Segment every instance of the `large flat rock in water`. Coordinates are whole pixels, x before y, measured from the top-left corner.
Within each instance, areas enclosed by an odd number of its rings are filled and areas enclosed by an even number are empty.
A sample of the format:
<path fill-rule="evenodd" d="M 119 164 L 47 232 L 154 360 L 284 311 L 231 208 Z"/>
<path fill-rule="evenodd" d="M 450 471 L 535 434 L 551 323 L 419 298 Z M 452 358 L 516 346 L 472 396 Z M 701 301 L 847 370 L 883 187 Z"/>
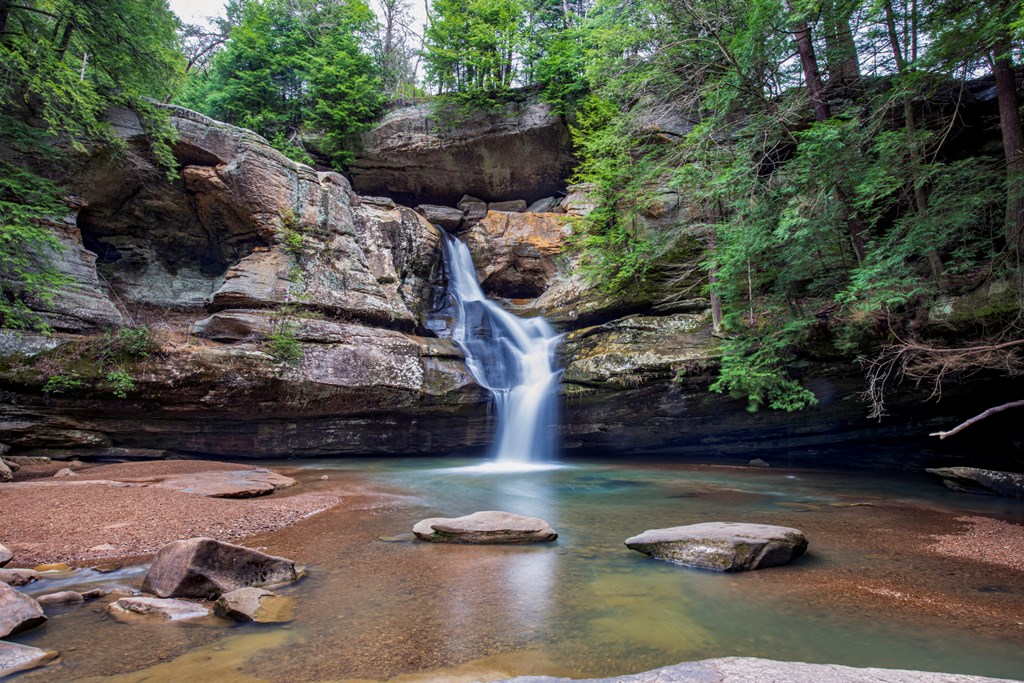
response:
<path fill-rule="evenodd" d="M 573 683 L 1009 683 L 1009 679 L 1001 679 L 964 675 L 876 668 L 858 668 L 827 664 L 812 664 L 796 662 L 784 662 L 755 658 L 732 657 L 683 663 L 646 672 L 609 678 L 577 680 Z M 499 683 L 567 683 L 573 679 L 536 676 L 513 678 Z"/>
<path fill-rule="evenodd" d="M 499 511 L 483 511 L 456 518 L 434 518 L 423 520 L 414 526 L 413 533 L 422 540 L 437 542 L 475 544 L 511 544 L 553 541 L 557 539 L 557 534 L 546 521 L 536 518 Z"/>
<path fill-rule="evenodd" d="M 224 498 L 247 498 L 270 494 L 279 488 L 289 487 L 297 484 L 296 480 L 266 469 L 254 469 L 252 470 L 220 471 L 204 472 L 170 477 L 153 485 L 158 487 L 211 497 Z"/>
<path fill-rule="evenodd" d="M 803 533 L 793 528 L 758 524 L 725 522 L 711 522 L 663 529 L 649 530 L 626 540 L 626 546 L 655 558 L 683 565 L 727 572 L 745 571 L 786 564 L 805 553 L 808 543 Z"/>
<path fill-rule="evenodd" d="M 169 621 L 177 621 L 201 618 L 209 615 L 211 611 L 205 604 L 175 599 L 164 599 L 144 597 L 129 597 L 120 599 L 108 605 L 107 610 L 111 615 L 120 620 L 142 617 L 149 617 Z"/>

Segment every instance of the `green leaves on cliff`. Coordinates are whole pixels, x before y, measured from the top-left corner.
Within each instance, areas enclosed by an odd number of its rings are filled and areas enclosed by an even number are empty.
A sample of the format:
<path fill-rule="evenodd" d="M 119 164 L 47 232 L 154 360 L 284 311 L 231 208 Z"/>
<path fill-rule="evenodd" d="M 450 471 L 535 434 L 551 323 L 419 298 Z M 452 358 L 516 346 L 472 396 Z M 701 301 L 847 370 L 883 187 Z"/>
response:
<path fill-rule="evenodd" d="M 195 75 L 177 100 L 182 104 L 230 123 L 251 129 L 267 138 L 275 147 L 297 161 L 313 163 L 303 134 L 321 130 L 324 135 L 320 150 L 338 166 L 347 162 L 346 139 L 369 125 L 379 114 L 384 101 L 383 86 L 371 55 L 361 49 L 377 25 L 373 14 L 364 0 L 333 0 L 326 3 L 312 0 L 252 0 L 241 5 L 237 25 L 231 31 L 227 47 L 215 56 L 208 70 Z"/>
<path fill-rule="evenodd" d="M 69 0 L 0 0 L 0 285 L 0 327 L 40 327 L 42 319 L 30 311 L 30 304 L 44 303 L 64 280 L 47 263 L 59 248 L 50 225 L 69 211 L 59 183 L 67 155 L 102 146 L 121 153 L 126 147 L 103 117 L 110 106 L 119 105 L 138 110 L 155 137 L 154 153 L 159 161 L 169 162 L 171 133 L 165 119 L 145 98 L 166 98 L 174 89 L 182 72 L 181 57 L 176 45 L 175 20 L 163 0 L 92 0 L 86 3 Z"/>
<path fill-rule="evenodd" d="M 1024 221 L 1024 202 L 1012 202 L 1013 189 L 1024 186 L 1014 164 L 1024 167 L 1018 144 L 999 147 L 1013 133 L 1015 105 L 1000 108 L 1000 129 L 962 129 L 965 106 L 992 116 L 995 106 L 973 101 L 964 77 L 994 63 L 1000 103 L 1016 93 L 999 85 L 998 65 L 1016 57 L 1014 49 L 999 49 L 1013 30 L 1008 17 L 1020 15 L 1019 1 L 965 11 L 945 1 L 786 3 L 779 0 L 598 0 L 579 27 L 585 77 L 593 92 L 576 111 L 574 135 L 581 163 L 575 180 L 591 185 L 600 205 L 581 225 L 584 261 L 594 280 L 619 291 L 628 284 L 639 288 L 674 265 L 665 247 L 682 235 L 702 237 L 710 247 L 703 262 L 707 294 L 722 300 L 723 362 L 716 390 L 747 397 L 751 406 L 794 410 L 815 403 L 793 371 L 807 354 L 864 351 L 894 334 L 904 338 L 920 333 L 922 319 L 936 297 L 972 289 L 1010 261 Z M 687 207 L 676 226 L 648 220 L 649 208 L 665 192 L 677 192 Z"/>

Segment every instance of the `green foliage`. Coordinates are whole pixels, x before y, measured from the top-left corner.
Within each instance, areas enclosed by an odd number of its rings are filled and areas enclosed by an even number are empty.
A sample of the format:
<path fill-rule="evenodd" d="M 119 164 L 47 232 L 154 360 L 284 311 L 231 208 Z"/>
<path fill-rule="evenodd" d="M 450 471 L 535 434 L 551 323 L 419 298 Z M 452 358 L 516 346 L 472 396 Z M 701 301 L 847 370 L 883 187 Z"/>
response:
<path fill-rule="evenodd" d="M 111 343 L 113 354 L 133 358 L 143 358 L 147 357 L 156 350 L 156 344 L 150 328 L 144 325 L 121 327 L 113 337 Z"/>
<path fill-rule="evenodd" d="M 297 337 L 298 324 L 292 315 L 284 314 L 274 320 L 273 328 L 267 336 L 265 347 L 267 351 L 276 361 L 293 365 L 301 361 L 304 355 L 303 348 Z"/>
<path fill-rule="evenodd" d="M 135 390 L 135 381 L 131 374 L 122 368 L 115 368 L 107 373 L 106 380 L 114 396 L 120 399 L 125 399 L 131 391 Z"/>
<path fill-rule="evenodd" d="M 1008 181 L 999 161 L 985 154 L 964 158 L 943 148 L 957 120 L 956 110 L 921 107 L 935 89 L 948 93 L 949 78 L 973 72 L 1000 53 L 1011 20 L 1020 17 L 1019 1 L 978 8 L 954 3 L 783 3 L 776 0 L 728 0 L 712 3 L 648 0 L 632 3 L 600 0 L 574 30 L 564 58 L 570 72 L 580 64 L 593 93 L 577 101 L 573 134 L 580 163 L 575 181 L 589 184 L 599 207 L 579 225 L 584 268 L 595 282 L 617 289 L 632 281 L 639 288 L 653 273 L 674 265 L 670 245 L 676 234 L 705 234 L 710 248 L 702 265 L 713 277 L 706 289 L 722 303 L 723 361 L 714 390 L 747 397 L 751 408 L 798 409 L 814 404 L 814 398 L 789 372 L 803 356 L 836 348 L 859 352 L 892 332 L 910 333 L 923 308 L 960 281 L 969 286 L 990 269 L 1001 242 Z M 832 107 L 825 118 L 812 106 L 795 52 L 795 23 L 803 21 L 809 29 Z M 643 218 L 659 192 L 684 189 L 689 207 L 685 222 L 656 229 Z M 852 21 L 859 27 L 844 44 L 839 39 Z"/>
<path fill-rule="evenodd" d="M 375 26 L 375 17 L 364 0 L 332 0 L 324 3 L 311 0 L 267 0 L 242 4 L 227 47 L 215 56 L 208 70 L 194 75 L 177 98 L 178 102 L 221 120 L 253 130 L 267 138 L 276 149 L 302 164 L 314 161 L 302 143 L 302 132 L 317 129 L 324 131 L 324 151 L 339 168 L 351 158 L 346 146 L 351 136 L 364 129 L 379 115 L 384 99 L 380 78 L 370 55 L 360 49 L 363 39 Z"/>
<path fill-rule="evenodd" d="M 79 389 L 85 385 L 84 380 L 76 373 L 69 373 L 67 374 L 56 374 L 49 376 L 42 389 L 43 393 L 47 395 L 64 394 Z"/>
<path fill-rule="evenodd" d="M 174 18 L 162 0 L 97 0 L 85 3 L 68 0 L 49 0 L 45 2 L 4 3 L 0 18 L 0 259 L 0 327 L 45 327 L 45 320 L 32 310 L 46 306 L 58 288 L 68 281 L 52 266 L 61 249 L 49 226 L 68 212 L 63 188 L 51 178 L 58 177 L 69 156 L 102 147 L 117 153 L 126 153 L 126 146 L 103 117 L 110 106 L 125 106 L 138 112 L 153 138 L 152 154 L 173 176 L 172 133 L 166 113 L 151 104 L 147 98 L 168 96 L 175 88 L 182 69 L 176 43 Z"/>

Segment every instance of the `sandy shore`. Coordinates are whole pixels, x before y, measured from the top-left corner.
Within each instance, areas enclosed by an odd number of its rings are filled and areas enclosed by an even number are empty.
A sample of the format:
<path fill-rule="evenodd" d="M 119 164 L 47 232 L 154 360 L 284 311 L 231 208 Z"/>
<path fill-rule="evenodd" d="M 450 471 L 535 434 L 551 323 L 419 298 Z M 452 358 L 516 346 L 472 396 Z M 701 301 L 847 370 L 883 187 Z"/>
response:
<path fill-rule="evenodd" d="M 12 566 L 30 566 L 59 562 L 83 566 L 103 560 L 143 556 L 154 552 L 166 543 L 183 538 L 205 536 L 230 541 L 280 529 L 341 504 L 342 494 L 328 482 L 282 490 L 267 497 L 244 499 L 221 499 L 151 487 L 125 486 L 109 481 L 113 479 L 140 479 L 202 472 L 253 469 L 249 466 L 198 460 L 123 463 L 82 468 L 62 486 L 47 477 L 68 463 L 26 466 L 19 471 L 17 480 L 0 488 L 5 514 L 0 541 L 16 555 Z"/>

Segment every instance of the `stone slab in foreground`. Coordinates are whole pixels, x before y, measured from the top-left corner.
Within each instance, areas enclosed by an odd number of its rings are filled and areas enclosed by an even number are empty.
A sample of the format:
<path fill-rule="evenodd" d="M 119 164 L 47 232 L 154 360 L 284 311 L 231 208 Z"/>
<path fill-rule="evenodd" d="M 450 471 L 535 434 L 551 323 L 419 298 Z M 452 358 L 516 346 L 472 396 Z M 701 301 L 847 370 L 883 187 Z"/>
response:
<path fill-rule="evenodd" d="M 208 538 L 195 538 L 168 543 L 157 553 L 143 583 L 143 591 L 165 598 L 176 597 L 214 599 L 226 593 L 249 586 L 259 587 L 294 582 L 299 576 L 294 561 Z"/>
<path fill-rule="evenodd" d="M 655 558 L 688 566 L 726 572 L 746 571 L 787 564 L 805 552 L 809 543 L 803 533 L 794 528 L 757 524 L 725 522 L 710 522 L 662 529 L 648 530 L 625 541 L 627 547 Z"/>
<path fill-rule="evenodd" d="M 964 675 L 876 668 L 858 668 L 828 664 L 812 664 L 796 662 L 784 662 L 755 658 L 730 657 L 683 663 L 646 672 L 608 678 L 579 680 L 575 683 L 1009 683 L 1009 679 L 1001 679 Z M 498 683 L 567 683 L 574 679 L 535 676 L 510 679 Z"/>
<path fill-rule="evenodd" d="M 483 511 L 456 518 L 433 518 L 420 521 L 413 527 L 413 532 L 418 539 L 434 542 L 474 544 L 515 544 L 553 541 L 557 539 L 557 534 L 546 521 L 536 518 L 499 511 Z"/>
<path fill-rule="evenodd" d="M 25 671 L 46 664 L 57 656 L 56 652 L 48 651 L 24 645 L 0 641 L 0 679 L 20 671 Z"/>

